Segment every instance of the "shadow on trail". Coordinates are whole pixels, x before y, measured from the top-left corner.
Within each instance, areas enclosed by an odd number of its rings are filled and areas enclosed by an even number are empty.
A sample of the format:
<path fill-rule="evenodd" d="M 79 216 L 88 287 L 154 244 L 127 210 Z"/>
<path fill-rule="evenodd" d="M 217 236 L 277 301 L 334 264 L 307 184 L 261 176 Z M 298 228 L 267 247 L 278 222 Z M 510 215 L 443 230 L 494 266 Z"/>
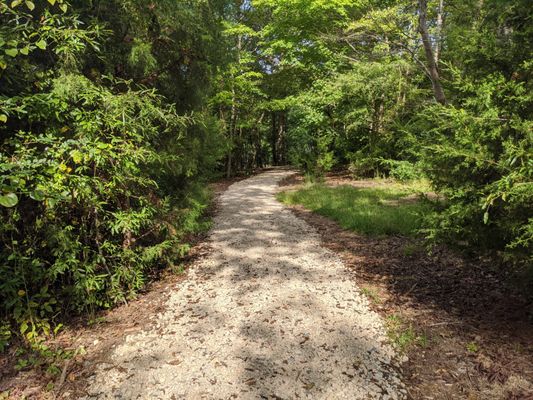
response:
<path fill-rule="evenodd" d="M 169 301 L 166 311 L 158 321 L 158 329 L 149 333 L 149 338 L 135 357 L 125 347 L 114 363 L 126 366 L 123 378 L 113 393 L 131 393 L 131 385 L 141 397 L 155 394 L 163 398 L 235 398 L 241 399 L 330 398 L 368 399 L 397 394 L 400 399 L 401 382 L 389 347 L 382 344 L 384 338 L 380 322 L 376 315 L 368 310 L 366 299 L 360 295 L 353 282 L 352 274 L 340 264 L 335 256 L 318 245 L 318 235 L 309 231 L 309 226 L 273 200 L 277 170 L 236 184 L 220 200 L 220 212 L 215 219 L 210 238 L 212 250 L 204 264 L 195 269 L 194 278 L 180 288 L 180 295 Z M 171 393 L 160 382 L 168 381 L 170 375 L 177 381 Z M 161 343 L 166 343 L 170 349 L 161 348 Z"/>

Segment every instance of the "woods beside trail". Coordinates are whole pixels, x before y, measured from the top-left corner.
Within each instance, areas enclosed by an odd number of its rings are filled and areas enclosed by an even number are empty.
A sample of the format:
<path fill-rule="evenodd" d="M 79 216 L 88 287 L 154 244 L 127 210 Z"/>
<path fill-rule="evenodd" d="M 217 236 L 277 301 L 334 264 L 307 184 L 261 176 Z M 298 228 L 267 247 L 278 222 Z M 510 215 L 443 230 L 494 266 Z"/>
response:
<path fill-rule="evenodd" d="M 295 207 L 302 205 L 375 244 L 374 240 L 415 240 L 403 261 L 375 274 L 403 274 L 403 282 L 419 275 L 416 269 L 427 254 L 455 254 L 440 265 L 436 275 L 422 278 L 425 293 L 414 302 L 430 299 L 441 305 L 441 288 L 454 288 L 453 279 L 469 282 L 481 299 L 493 298 L 503 305 L 502 292 L 517 301 L 515 322 L 527 331 L 533 320 L 533 12 L 530 0 L 5 0 L 0 5 L 0 399 L 13 395 L 1 380 L 37 371 L 51 394 L 67 384 L 70 362 L 83 351 L 54 341 L 74 326 L 98 325 L 106 311 L 128 305 L 160 278 L 185 271 L 193 241 L 218 229 L 211 211 L 216 204 L 210 183 L 252 176 L 266 167 L 287 165 L 302 172 L 302 186 L 277 196 L 280 201 Z M 510 353 L 516 360 L 533 350 L 518 339 Z M 471 306 L 442 305 L 443 312 L 458 309 L 474 314 L 480 312 Z M 422 288 L 416 282 L 403 292 L 415 297 Z M 332 187 L 328 181 L 342 173 L 344 185 Z M 458 270 L 458 264 L 474 266 L 470 275 Z M 478 339 L 468 352 L 480 356 Z M 526 395 L 520 389 L 500 398 Z M 506 374 L 490 370 L 496 382 Z M 353 252 L 366 253 L 362 246 L 353 246 Z M 491 282 L 484 294 L 481 282 Z M 450 298 L 468 303 L 463 295 Z"/>

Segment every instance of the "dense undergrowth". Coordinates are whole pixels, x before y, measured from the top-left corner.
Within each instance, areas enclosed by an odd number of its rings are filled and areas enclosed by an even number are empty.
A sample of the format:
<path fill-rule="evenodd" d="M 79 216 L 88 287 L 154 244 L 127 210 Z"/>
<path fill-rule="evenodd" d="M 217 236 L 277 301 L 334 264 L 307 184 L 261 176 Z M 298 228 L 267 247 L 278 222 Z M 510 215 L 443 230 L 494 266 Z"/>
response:
<path fill-rule="evenodd" d="M 93 315 L 96 311 L 130 300 L 161 270 L 178 262 L 188 250 L 186 236 L 205 228 L 202 215 L 210 196 L 205 183 L 216 171 L 216 164 L 225 151 L 225 139 L 219 122 L 196 104 L 208 89 L 209 82 L 197 83 L 200 71 L 193 76 L 180 75 L 184 87 L 189 80 L 187 91 L 181 94 L 144 84 L 137 74 L 151 73 L 176 57 L 169 48 L 149 49 L 141 55 L 140 40 L 150 40 L 152 26 L 142 19 L 130 21 L 127 15 L 118 16 L 112 11 L 113 6 L 142 14 L 144 7 L 136 2 L 99 4 L 100 15 L 95 19 L 90 4 L 58 2 L 14 2 L 0 4 L 0 146 L 0 241 L 2 245 L 0 252 L 0 351 L 19 336 L 44 355 L 41 339 L 54 333 L 73 315 Z M 189 18 L 214 18 L 202 4 L 191 8 Z M 113 37 L 122 28 L 137 36 L 134 42 L 120 41 Z M 187 37 L 169 34 L 176 45 L 186 45 Z M 206 43 L 195 43 L 198 52 Z M 179 96 L 186 94 L 188 101 L 181 101 Z"/>

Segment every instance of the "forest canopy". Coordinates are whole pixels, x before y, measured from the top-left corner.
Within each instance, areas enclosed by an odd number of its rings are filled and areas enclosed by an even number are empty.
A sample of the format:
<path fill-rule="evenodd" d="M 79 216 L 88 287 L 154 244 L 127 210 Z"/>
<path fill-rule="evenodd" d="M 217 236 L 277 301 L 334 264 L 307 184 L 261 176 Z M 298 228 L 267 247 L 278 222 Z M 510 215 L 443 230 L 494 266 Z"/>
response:
<path fill-rule="evenodd" d="M 533 239 L 533 83 L 533 24 L 530 0 L 467 0 L 151 0 L 16 0 L 0 2 L 0 301 L 0 350 L 15 332 L 30 340 L 56 330 L 65 316 L 95 312 L 132 298 L 148 281 L 188 252 L 187 235 L 205 228 L 201 213 L 209 202 L 206 184 L 212 177 L 248 174 L 264 166 L 291 164 L 313 177 L 335 169 L 347 169 L 356 177 L 386 176 L 401 180 L 427 179 L 444 201 L 426 218 L 421 234 L 431 242 L 453 244 L 472 252 L 483 252 L 512 269 L 531 268 Z"/>

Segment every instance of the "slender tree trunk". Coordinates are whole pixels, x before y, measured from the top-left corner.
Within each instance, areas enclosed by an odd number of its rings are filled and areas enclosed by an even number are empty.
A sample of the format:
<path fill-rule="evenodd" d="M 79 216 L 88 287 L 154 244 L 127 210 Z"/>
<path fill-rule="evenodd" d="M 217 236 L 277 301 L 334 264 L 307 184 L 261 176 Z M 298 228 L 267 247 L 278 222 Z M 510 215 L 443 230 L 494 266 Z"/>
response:
<path fill-rule="evenodd" d="M 228 179 L 231 178 L 232 174 L 233 153 L 234 151 L 233 145 L 234 141 L 234 126 L 236 115 L 236 109 L 235 102 L 233 102 L 230 118 L 230 121 L 228 129 L 228 135 L 231 147 L 230 151 L 228 152 L 226 170 L 226 176 Z"/>
<path fill-rule="evenodd" d="M 235 76 L 232 76 L 232 101 L 230 121 L 228 134 L 231 142 L 235 138 L 237 129 L 238 110 L 237 107 L 237 96 L 235 88 Z M 227 164 L 226 177 L 230 178 L 232 174 L 233 148 L 228 155 Z M 241 57 L 242 43 L 242 36 L 238 34 L 236 46 L 237 50 L 237 62 L 240 66 Z"/>
<path fill-rule="evenodd" d="M 252 131 L 253 143 L 253 147 L 254 147 L 252 163 L 251 168 L 252 172 L 256 167 L 262 167 L 261 154 L 261 139 L 260 126 L 265 116 L 265 112 L 262 112 L 255 125 Z"/>
<path fill-rule="evenodd" d="M 236 125 L 237 113 L 236 98 L 236 94 L 235 90 L 234 83 L 232 83 L 232 101 L 229 124 L 228 129 L 228 136 L 230 143 L 232 147 L 228 154 L 227 160 L 226 171 L 226 176 L 229 180 L 232 174 L 233 148 L 233 144 L 235 136 Z"/>
<path fill-rule="evenodd" d="M 232 146 L 233 147 L 233 143 L 235 135 L 236 116 L 237 112 L 236 107 L 235 91 L 233 89 L 233 102 L 231 110 L 230 120 L 228 132 L 229 139 Z M 228 154 L 227 161 L 227 166 L 226 175 L 228 179 L 232 176 L 232 170 L 233 152 L 234 150 L 232 147 Z"/>
<path fill-rule="evenodd" d="M 444 21 L 444 0 L 439 0 L 439 4 L 437 13 L 436 28 L 436 37 L 435 50 L 434 55 L 435 63 L 438 67 L 440 59 L 440 55 L 442 47 L 442 33 Z"/>
<path fill-rule="evenodd" d="M 278 125 L 276 142 L 278 155 L 278 160 L 280 164 L 283 164 L 285 160 L 284 144 L 285 128 L 285 115 L 284 113 L 280 113 L 279 117 L 279 121 Z"/>
<path fill-rule="evenodd" d="M 248 169 L 250 173 L 254 170 L 257 164 L 257 149 L 255 145 L 254 144 L 251 159 L 248 168 Z"/>
<path fill-rule="evenodd" d="M 228 179 L 231 178 L 232 174 L 232 151 L 230 151 L 227 158 L 226 163 L 226 176 Z"/>
<path fill-rule="evenodd" d="M 239 136 L 238 134 L 239 140 L 239 151 L 237 155 L 238 159 L 238 163 L 237 164 L 240 172 L 244 170 L 244 164 L 246 161 L 247 153 L 245 150 L 245 146 L 243 145 L 243 141 L 242 139 L 243 135 L 243 131 L 242 127 L 239 127 Z"/>
<path fill-rule="evenodd" d="M 431 43 L 427 25 L 427 0 L 418 0 L 419 10 L 419 30 L 422 40 L 426 56 L 430 76 L 432 83 L 433 91 L 436 101 L 442 104 L 446 104 L 446 98 L 442 87 L 433 49 Z"/>
<path fill-rule="evenodd" d="M 272 133 L 271 131 L 272 139 L 272 161 L 273 165 L 277 165 L 278 163 L 277 141 L 277 122 L 276 113 L 272 111 Z"/>

